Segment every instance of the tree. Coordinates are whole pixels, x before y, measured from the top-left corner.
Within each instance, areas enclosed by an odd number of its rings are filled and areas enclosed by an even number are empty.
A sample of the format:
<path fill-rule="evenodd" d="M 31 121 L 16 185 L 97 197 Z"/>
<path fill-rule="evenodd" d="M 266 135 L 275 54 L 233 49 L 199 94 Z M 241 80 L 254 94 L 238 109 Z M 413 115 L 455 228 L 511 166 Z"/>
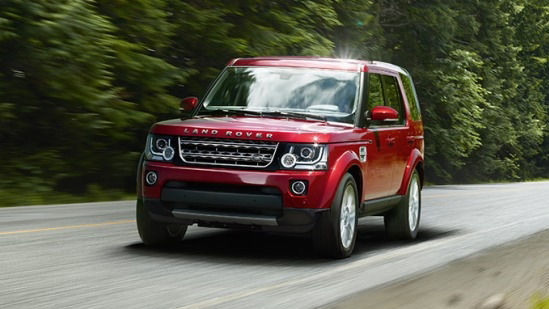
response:
<path fill-rule="evenodd" d="M 120 186 L 115 177 L 104 178 L 105 172 L 112 168 L 126 156 L 127 150 L 111 146 L 129 138 L 124 132 L 145 116 L 130 103 L 119 99 L 113 83 L 114 78 L 111 63 L 113 59 L 113 26 L 107 19 L 97 14 L 92 3 L 83 0 L 30 2 L 17 0 L 6 0 L 0 13 L 0 97 L 2 124 L 0 131 L 2 150 L 0 157 L 4 176 L 0 181 L 0 187 L 4 190 L 20 189 L 31 192 L 49 192 L 55 189 L 85 190 L 88 184 L 100 181 L 109 184 L 109 179 Z"/>
<path fill-rule="evenodd" d="M 253 56 L 330 56 L 388 61 L 406 68 L 414 77 L 424 116 L 427 180 L 431 182 L 464 182 L 509 179 L 518 180 L 549 176 L 549 22 L 549 0 L 444 1 L 440 0 L 321 0 L 317 1 L 215 0 L 72 0 L 42 1 L 0 0 L 0 159 L 3 163 L 0 181 L 0 196 L 16 196 L 16 192 L 42 192 L 66 191 L 73 194 L 89 191 L 91 187 L 133 189 L 135 163 L 141 151 L 148 126 L 157 120 L 176 117 L 179 98 L 189 95 L 201 95 L 230 58 Z"/>
<path fill-rule="evenodd" d="M 260 0 L 216 1 L 190 1 L 168 0 L 168 7 L 171 14 L 169 20 L 175 27 L 174 39 L 170 51 L 171 62 L 191 74 L 185 84 L 182 94 L 187 95 L 201 94 L 209 83 L 219 72 L 230 59 L 238 57 L 255 56 L 305 55 L 328 56 L 332 53 L 334 45 L 329 38 L 335 26 L 339 25 L 336 13 L 330 0 L 314 1 L 270 1 Z"/>

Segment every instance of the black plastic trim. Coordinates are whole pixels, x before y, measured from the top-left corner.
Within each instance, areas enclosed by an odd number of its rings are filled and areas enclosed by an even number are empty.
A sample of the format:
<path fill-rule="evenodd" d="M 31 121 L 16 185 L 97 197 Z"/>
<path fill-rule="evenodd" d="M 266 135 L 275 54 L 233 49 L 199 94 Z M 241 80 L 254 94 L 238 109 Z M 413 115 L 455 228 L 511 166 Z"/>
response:
<path fill-rule="evenodd" d="M 289 208 L 283 208 L 281 216 L 273 216 L 212 211 L 193 211 L 186 209 L 171 209 L 158 199 L 144 199 L 143 205 L 150 215 L 152 219 L 159 222 L 190 225 L 195 224 L 208 227 L 233 228 L 259 230 L 279 232 L 306 233 L 310 231 L 316 223 L 319 216 L 328 213 L 329 209 L 311 209 Z"/>
<path fill-rule="evenodd" d="M 371 200 L 366 201 L 362 203 L 361 216 L 377 215 L 391 210 L 393 209 L 393 207 L 399 204 L 403 197 L 402 195 L 395 195 Z"/>
<path fill-rule="evenodd" d="M 209 207 L 219 209 L 239 209 L 253 211 L 259 211 L 269 213 L 279 213 L 282 208 L 282 197 L 278 194 L 262 194 L 238 192 L 227 192 L 208 190 L 202 190 L 178 188 L 172 188 L 164 187 L 161 194 L 161 200 L 165 202 L 170 202 L 181 203 L 187 207 L 198 208 L 207 208 Z"/>

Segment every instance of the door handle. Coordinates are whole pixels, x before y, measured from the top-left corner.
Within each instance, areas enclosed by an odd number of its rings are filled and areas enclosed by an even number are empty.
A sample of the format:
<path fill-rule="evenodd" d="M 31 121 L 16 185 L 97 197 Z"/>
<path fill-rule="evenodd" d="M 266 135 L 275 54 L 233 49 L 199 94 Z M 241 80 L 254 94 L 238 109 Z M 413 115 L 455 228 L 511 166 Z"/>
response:
<path fill-rule="evenodd" d="M 423 138 L 423 136 L 407 136 L 407 140 L 409 144 L 413 144 L 416 140 L 422 140 Z"/>
<path fill-rule="evenodd" d="M 412 145 L 415 142 L 416 138 L 415 136 L 408 136 L 407 139 L 408 144 Z"/>

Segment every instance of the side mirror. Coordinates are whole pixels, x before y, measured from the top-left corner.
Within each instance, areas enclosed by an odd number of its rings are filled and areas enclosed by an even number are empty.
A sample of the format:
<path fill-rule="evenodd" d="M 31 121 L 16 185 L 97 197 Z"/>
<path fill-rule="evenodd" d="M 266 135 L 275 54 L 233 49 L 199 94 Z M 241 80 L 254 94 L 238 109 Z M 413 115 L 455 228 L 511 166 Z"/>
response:
<path fill-rule="evenodd" d="M 390 107 L 386 106 L 377 106 L 372 109 L 371 114 L 371 120 L 375 121 L 386 122 L 398 122 L 399 118 L 399 113 L 394 109 Z"/>
<path fill-rule="evenodd" d="M 185 114 L 189 114 L 190 113 L 197 107 L 199 100 L 197 97 L 187 97 L 182 100 L 180 104 L 180 112 Z"/>

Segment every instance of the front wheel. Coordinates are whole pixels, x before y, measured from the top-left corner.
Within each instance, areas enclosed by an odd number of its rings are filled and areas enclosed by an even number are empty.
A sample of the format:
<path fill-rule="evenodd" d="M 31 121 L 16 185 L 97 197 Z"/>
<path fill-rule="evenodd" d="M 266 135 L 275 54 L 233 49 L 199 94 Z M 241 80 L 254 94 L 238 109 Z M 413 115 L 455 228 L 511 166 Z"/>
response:
<path fill-rule="evenodd" d="M 388 235 L 391 239 L 406 240 L 412 240 L 417 237 L 421 212 L 421 190 L 420 179 L 417 171 L 413 171 L 406 194 L 398 205 L 384 216 L 385 229 Z"/>
<path fill-rule="evenodd" d="M 136 206 L 136 221 L 139 234 L 144 244 L 153 246 L 170 245 L 179 242 L 183 237 L 187 229 L 187 225 L 181 225 L 165 224 L 152 220 L 148 212 L 144 208 L 143 201 L 139 199 Z"/>
<path fill-rule="evenodd" d="M 313 231 L 313 243 L 316 251 L 321 255 L 336 258 L 345 258 L 350 256 L 354 248 L 357 232 L 357 226 L 358 192 L 355 180 L 352 175 L 347 173 L 342 179 L 339 185 L 330 211 L 320 217 Z"/>

